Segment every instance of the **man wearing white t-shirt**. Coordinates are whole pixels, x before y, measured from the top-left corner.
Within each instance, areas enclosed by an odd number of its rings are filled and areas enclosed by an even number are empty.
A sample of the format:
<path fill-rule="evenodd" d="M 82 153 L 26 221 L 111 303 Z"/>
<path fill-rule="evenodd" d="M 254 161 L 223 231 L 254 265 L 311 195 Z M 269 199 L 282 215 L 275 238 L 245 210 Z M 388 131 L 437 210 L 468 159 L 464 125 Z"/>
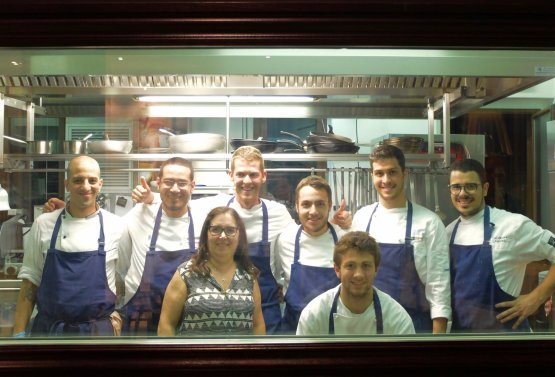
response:
<path fill-rule="evenodd" d="M 302 311 L 297 328 L 296 334 L 303 336 L 328 335 L 373 335 L 377 334 L 392 335 L 406 335 L 415 333 L 411 318 L 402 306 L 385 293 L 372 286 L 380 263 L 380 250 L 374 239 L 365 232 L 360 231 L 346 233 L 335 246 L 334 253 L 334 269 L 342 284 L 321 294 L 311 301 Z"/>

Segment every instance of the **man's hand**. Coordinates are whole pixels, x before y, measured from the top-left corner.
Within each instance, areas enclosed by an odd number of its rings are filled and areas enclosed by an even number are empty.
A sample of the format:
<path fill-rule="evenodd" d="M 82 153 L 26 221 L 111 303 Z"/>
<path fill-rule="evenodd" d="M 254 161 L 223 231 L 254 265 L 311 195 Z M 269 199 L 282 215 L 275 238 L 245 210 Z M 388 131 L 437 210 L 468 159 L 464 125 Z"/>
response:
<path fill-rule="evenodd" d="M 352 215 L 350 211 L 346 211 L 346 203 L 345 199 L 341 199 L 341 204 L 337 211 L 335 212 L 331 222 L 332 223 L 337 225 L 343 229 L 348 229 L 351 227 L 352 223 Z"/>
<path fill-rule="evenodd" d="M 138 203 L 151 204 L 154 200 L 154 196 L 150 188 L 150 187 L 146 181 L 145 177 L 141 176 L 140 179 L 140 184 L 135 187 L 132 191 L 132 198 L 133 202 Z"/>
<path fill-rule="evenodd" d="M 55 197 L 51 198 L 44 204 L 42 213 L 47 213 L 52 212 L 57 209 L 64 208 L 66 203 L 62 200 Z"/>
<path fill-rule="evenodd" d="M 531 293 L 530 294 L 522 295 L 516 298 L 515 300 L 502 302 L 495 305 L 496 308 L 509 308 L 496 316 L 496 319 L 503 323 L 504 323 L 516 318 L 516 320 L 512 328 L 515 329 L 531 315 L 535 313 L 538 308 L 543 302 L 538 302 L 535 294 Z"/>

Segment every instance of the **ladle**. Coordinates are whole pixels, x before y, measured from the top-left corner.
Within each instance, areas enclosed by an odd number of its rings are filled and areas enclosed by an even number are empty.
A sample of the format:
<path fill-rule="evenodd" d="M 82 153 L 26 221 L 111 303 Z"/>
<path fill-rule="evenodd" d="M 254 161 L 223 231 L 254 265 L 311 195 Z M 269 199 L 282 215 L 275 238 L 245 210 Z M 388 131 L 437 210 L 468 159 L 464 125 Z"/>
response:
<path fill-rule="evenodd" d="M 89 134 L 85 136 L 82 140 L 82 141 L 86 141 L 87 140 L 94 135 L 92 134 L 94 133 L 89 133 Z"/>
<path fill-rule="evenodd" d="M 435 206 L 435 212 L 438 216 L 444 223 L 447 218 L 447 215 L 440 209 L 438 196 L 437 183 L 437 179 L 436 174 L 432 173 L 432 177 L 433 181 L 432 183 L 433 187 Z"/>

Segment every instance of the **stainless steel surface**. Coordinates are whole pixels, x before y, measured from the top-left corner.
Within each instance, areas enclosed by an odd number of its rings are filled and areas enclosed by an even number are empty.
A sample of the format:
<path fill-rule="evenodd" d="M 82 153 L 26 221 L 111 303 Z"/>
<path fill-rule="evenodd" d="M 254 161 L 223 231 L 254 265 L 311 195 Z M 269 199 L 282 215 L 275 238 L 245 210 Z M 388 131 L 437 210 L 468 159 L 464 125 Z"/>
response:
<path fill-rule="evenodd" d="M 89 142 L 88 147 L 88 152 L 94 154 L 128 154 L 132 151 L 133 142 L 124 140 L 94 140 Z"/>
<path fill-rule="evenodd" d="M 457 116 L 546 80 L 545 77 L 466 77 L 444 74 L 440 76 L 390 75 L 259 75 L 199 75 L 195 74 L 147 75 L 132 75 L 94 74 L 78 75 L 67 74 L 63 75 L 0 75 L 0 87 L 6 87 L 6 93 L 14 97 L 25 98 L 41 97 L 48 116 L 75 116 L 97 112 L 103 116 L 106 97 L 126 99 L 128 105 L 133 105 L 135 96 L 143 95 L 146 87 L 150 95 L 306 95 L 318 97 L 318 101 L 302 106 L 312 110 L 312 115 L 319 114 L 323 117 L 352 117 L 421 118 L 430 98 L 440 98 L 445 93 L 450 93 L 451 115 Z"/>
<path fill-rule="evenodd" d="M 63 148 L 62 150 L 64 154 L 74 154 L 72 155 L 82 154 L 86 153 L 87 149 L 87 141 L 79 140 L 67 140 L 63 141 Z"/>

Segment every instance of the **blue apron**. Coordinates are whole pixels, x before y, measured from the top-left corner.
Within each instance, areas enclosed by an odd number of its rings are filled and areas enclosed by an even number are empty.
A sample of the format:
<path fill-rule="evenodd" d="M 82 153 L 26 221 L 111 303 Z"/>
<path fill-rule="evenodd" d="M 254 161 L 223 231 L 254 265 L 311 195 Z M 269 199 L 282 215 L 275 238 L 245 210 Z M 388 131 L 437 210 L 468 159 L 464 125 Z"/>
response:
<path fill-rule="evenodd" d="M 377 334 L 383 334 L 383 317 L 380 303 L 379 298 L 375 289 L 373 289 L 373 300 L 376 319 L 376 329 Z M 334 298 L 330 312 L 329 319 L 329 335 L 335 335 L 334 315 L 337 311 L 337 305 L 340 294 L 341 286 L 340 286 Z M 351 335 L 360 335 L 358 334 L 348 334 Z"/>
<path fill-rule="evenodd" d="M 484 210 L 484 240 L 482 244 L 465 246 L 454 244 L 455 235 L 461 220 L 459 219 L 454 228 L 450 241 L 450 250 L 452 302 L 452 310 L 453 316 L 451 332 L 490 332 L 509 331 L 530 332 L 530 327 L 527 319 L 515 330 L 510 329 L 516 320 L 515 319 L 503 324 L 495 317 L 506 308 L 497 309 L 494 305 L 500 302 L 515 300 L 513 296 L 508 294 L 501 289 L 495 276 L 492 258 L 492 249 L 490 242 L 494 226 L 490 221 L 490 213 L 488 205 Z"/>
<path fill-rule="evenodd" d="M 156 335 L 165 291 L 178 266 L 191 258 L 195 251 L 195 237 L 193 220 L 190 207 L 188 211 L 189 221 L 188 238 L 190 248 L 173 251 L 167 251 L 155 250 L 162 217 L 162 206 L 160 206 L 156 218 L 149 248 L 146 255 L 144 268 L 140 284 L 137 291 L 124 307 L 124 315 L 122 334 L 127 335 Z"/>
<path fill-rule="evenodd" d="M 265 203 L 261 200 L 263 216 L 262 240 L 258 242 L 249 243 L 249 256 L 253 264 L 260 272 L 258 281 L 261 292 L 262 309 L 266 328 L 266 334 L 274 334 L 279 330 L 281 319 L 281 313 L 278 294 L 278 285 L 272 273 L 270 265 L 270 250 L 268 219 L 268 211 Z M 227 207 L 234 201 L 234 196 L 228 201 Z"/>
<path fill-rule="evenodd" d="M 405 239 L 405 243 L 401 244 L 379 243 L 381 254 L 381 260 L 379 268 L 374 284 L 377 288 L 391 296 L 404 307 L 412 319 L 416 332 L 432 332 L 433 327 L 430 312 L 430 308 L 426 298 L 424 285 L 421 283 L 416 269 L 414 257 L 414 247 L 411 243 L 411 234 L 413 211 L 412 203 L 408 201 L 407 217 Z M 370 228 L 373 217 L 378 207 L 377 204 L 370 217 L 366 231 L 370 234 Z"/>
<path fill-rule="evenodd" d="M 284 299 L 286 304 L 281 326 L 281 331 L 295 333 L 300 315 L 305 306 L 314 298 L 320 294 L 338 285 L 340 281 L 337 276 L 333 267 L 326 267 L 306 266 L 299 263 L 300 251 L 300 238 L 302 231 L 302 224 L 297 231 L 295 242 L 294 261 L 291 267 L 290 283 Z M 337 243 L 337 235 L 334 228 L 328 222 L 328 228 L 333 237 L 334 243 Z M 333 254 L 333 248 L 330 244 L 330 253 Z M 309 254 L 312 250 L 306 250 Z"/>
<path fill-rule="evenodd" d="M 62 217 L 66 217 L 63 209 L 55 224 L 46 258 L 41 282 L 37 294 L 37 305 L 38 313 L 33 323 L 31 334 L 35 336 L 46 335 L 53 336 L 57 335 L 86 336 L 96 335 L 103 336 L 114 336 L 114 330 L 109 316 L 115 309 L 116 296 L 109 286 L 106 274 L 106 264 L 105 241 L 102 212 L 98 212 L 100 227 L 98 242 L 98 250 L 82 252 L 68 252 L 56 249 L 56 242 L 61 225 Z"/>

